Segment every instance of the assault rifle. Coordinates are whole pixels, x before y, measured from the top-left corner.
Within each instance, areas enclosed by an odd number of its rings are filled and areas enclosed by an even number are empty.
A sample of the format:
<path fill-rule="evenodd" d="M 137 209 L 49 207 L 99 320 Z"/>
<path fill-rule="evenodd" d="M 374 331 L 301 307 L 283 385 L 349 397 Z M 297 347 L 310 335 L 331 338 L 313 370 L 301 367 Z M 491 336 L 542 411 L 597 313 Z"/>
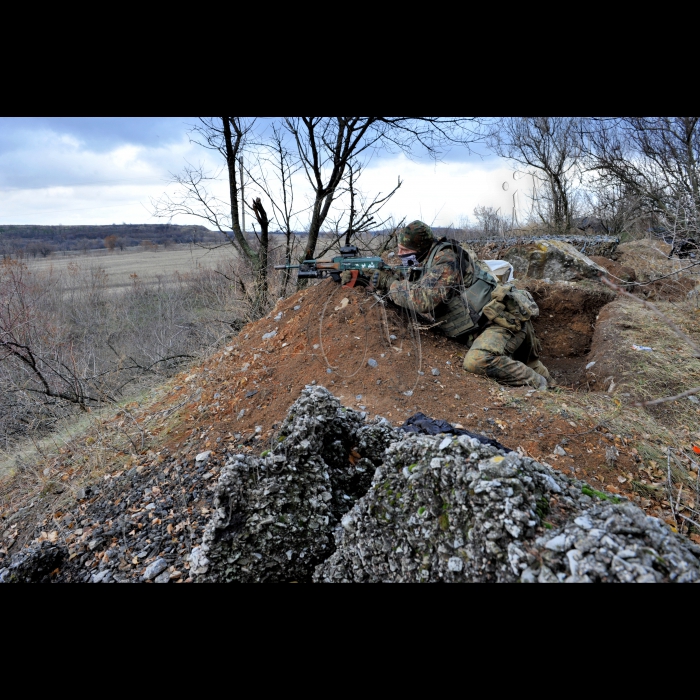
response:
<path fill-rule="evenodd" d="M 398 268 L 388 265 L 379 257 L 360 257 L 358 249 L 355 245 L 342 246 L 340 250 L 341 255 L 333 258 L 329 261 L 306 260 L 297 265 L 276 265 L 275 270 L 290 269 L 298 269 L 298 278 L 324 278 L 329 276 L 339 283 L 343 272 L 351 271 L 351 280 L 344 287 L 354 287 L 361 273 L 372 280 L 371 287 L 375 286 L 378 272 L 383 269 L 406 269 L 402 267 Z"/>

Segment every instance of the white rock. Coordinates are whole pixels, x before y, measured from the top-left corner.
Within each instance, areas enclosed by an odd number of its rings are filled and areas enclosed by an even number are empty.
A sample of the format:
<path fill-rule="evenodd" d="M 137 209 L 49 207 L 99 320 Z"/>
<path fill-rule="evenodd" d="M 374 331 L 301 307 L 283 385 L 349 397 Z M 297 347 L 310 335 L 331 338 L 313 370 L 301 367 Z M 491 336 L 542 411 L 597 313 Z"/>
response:
<path fill-rule="evenodd" d="M 459 572 L 463 570 L 463 563 L 461 559 L 457 557 L 451 557 L 448 561 L 447 565 L 449 571 L 455 572 Z"/>
<path fill-rule="evenodd" d="M 189 555 L 190 567 L 190 573 L 197 575 L 206 573 L 210 563 L 206 555 L 201 546 L 196 546 Z"/>
<path fill-rule="evenodd" d="M 163 572 L 168 566 L 168 564 L 166 560 L 162 558 L 159 558 L 148 566 L 143 576 L 143 580 L 150 580 L 154 578 Z"/>
<path fill-rule="evenodd" d="M 452 442 L 452 438 L 450 437 L 445 437 L 440 444 L 439 447 L 440 450 L 443 450 L 450 446 Z"/>
<path fill-rule="evenodd" d="M 195 460 L 197 462 L 203 462 L 208 461 L 209 458 L 211 454 L 211 451 L 206 451 L 196 455 Z"/>
<path fill-rule="evenodd" d="M 564 551 L 566 547 L 566 538 L 565 534 L 559 534 L 550 540 L 546 543 L 545 548 L 553 551 L 558 552 Z"/>
<path fill-rule="evenodd" d="M 587 531 L 593 529 L 593 523 L 588 515 L 583 515 L 578 517 L 574 519 L 574 523 L 578 526 Z"/>

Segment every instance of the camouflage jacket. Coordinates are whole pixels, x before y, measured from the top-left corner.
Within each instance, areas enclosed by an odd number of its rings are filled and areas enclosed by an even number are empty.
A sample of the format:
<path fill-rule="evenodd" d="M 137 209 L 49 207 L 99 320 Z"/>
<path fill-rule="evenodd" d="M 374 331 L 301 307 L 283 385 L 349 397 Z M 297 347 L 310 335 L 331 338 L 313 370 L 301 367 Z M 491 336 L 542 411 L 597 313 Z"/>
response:
<path fill-rule="evenodd" d="M 461 283 L 468 287 L 472 284 L 472 274 L 471 265 L 468 272 L 469 278 L 462 280 L 458 259 L 454 251 L 448 248 L 438 252 L 431 266 L 425 269 L 419 279 L 415 283 L 407 280 L 396 281 L 391 284 L 389 291 L 389 298 L 399 306 L 413 310 L 421 314 L 432 316 L 434 311 L 440 304 L 447 303 L 459 290 Z"/>

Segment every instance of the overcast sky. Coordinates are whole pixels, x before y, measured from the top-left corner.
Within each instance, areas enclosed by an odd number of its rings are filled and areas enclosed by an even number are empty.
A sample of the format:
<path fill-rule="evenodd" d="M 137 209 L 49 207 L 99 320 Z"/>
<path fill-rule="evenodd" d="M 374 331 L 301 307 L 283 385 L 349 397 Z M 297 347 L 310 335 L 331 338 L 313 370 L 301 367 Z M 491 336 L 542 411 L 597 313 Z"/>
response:
<path fill-rule="evenodd" d="M 168 184 L 170 174 L 181 170 L 187 161 L 195 164 L 204 163 L 213 169 L 220 165 L 211 153 L 189 141 L 188 132 L 196 118 L 0 118 L 0 224 L 60 224 L 158 223 L 164 221 L 154 217 L 151 200 L 173 189 Z M 387 213 L 409 220 L 419 218 L 435 225 L 457 224 L 464 215 L 472 216 L 476 205 L 499 207 L 510 217 L 513 206 L 513 193 L 519 190 L 521 208 L 527 204 L 523 189 L 515 179 L 513 167 L 506 161 L 489 155 L 485 150 L 470 154 L 463 149 L 454 149 L 438 164 L 426 159 L 410 160 L 401 154 L 374 158 L 363 176 L 362 189 L 369 194 L 390 191 L 400 176 L 404 184 L 387 206 Z M 198 223 L 194 218 L 181 216 L 173 219 L 173 223 Z"/>

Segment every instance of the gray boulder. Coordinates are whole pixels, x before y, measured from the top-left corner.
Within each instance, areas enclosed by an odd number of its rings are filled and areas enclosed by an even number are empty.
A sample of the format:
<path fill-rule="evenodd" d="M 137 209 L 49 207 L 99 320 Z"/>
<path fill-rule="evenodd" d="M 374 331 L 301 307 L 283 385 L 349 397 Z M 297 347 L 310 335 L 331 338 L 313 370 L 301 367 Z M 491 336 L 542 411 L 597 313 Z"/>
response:
<path fill-rule="evenodd" d="M 335 533 L 336 551 L 315 570 L 315 582 L 385 582 L 646 581 L 688 581 L 700 579 L 700 549 L 630 503 L 596 491 L 582 482 L 572 480 L 547 466 L 514 453 L 505 454 L 468 437 L 431 437 L 408 435 L 390 446 L 385 463 L 376 471 L 368 493 L 345 515 Z"/>
<path fill-rule="evenodd" d="M 605 269 L 580 252 L 572 245 L 563 241 L 542 239 L 527 244 L 513 246 L 502 253 L 501 258 L 513 264 L 515 277 L 525 277 L 555 281 L 573 281 L 589 278 L 596 278 L 601 274 L 607 274 Z"/>
<path fill-rule="evenodd" d="M 510 558 L 513 569 L 521 571 L 521 580 L 527 582 L 559 581 L 574 582 L 695 582 L 700 581 L 700 548 L 674 533 L 658 519 L 648 516 L 628 501 L 618 504 L 603 502 L 587 510 L 563 527 L 536 540 L 535 545 L 526 552 L 520 548 L 511 547 Z"/>
<path fill-rule="evenodd" d="M 226 464 L 221 473 L 214 497 L 214 514 L 206 529 L 201 546 L 194 549 L 190 556 L 191 572 L 201 581 L 293 581 L 308 580 L 318 564 L 329 556 L 333 547 L 332 533 L 341 518 L 368 489 L 377 464 L 383 460 L 385 447 L 396 437 L 390 424 L 380 417 L 370 424 L 364 424 L 365 414 L 341 406 L 337 398 L 322 386 L 307 386 L 292 407 L 281 427 L 278 443 L 262 457 L 237 455 Z"/>

